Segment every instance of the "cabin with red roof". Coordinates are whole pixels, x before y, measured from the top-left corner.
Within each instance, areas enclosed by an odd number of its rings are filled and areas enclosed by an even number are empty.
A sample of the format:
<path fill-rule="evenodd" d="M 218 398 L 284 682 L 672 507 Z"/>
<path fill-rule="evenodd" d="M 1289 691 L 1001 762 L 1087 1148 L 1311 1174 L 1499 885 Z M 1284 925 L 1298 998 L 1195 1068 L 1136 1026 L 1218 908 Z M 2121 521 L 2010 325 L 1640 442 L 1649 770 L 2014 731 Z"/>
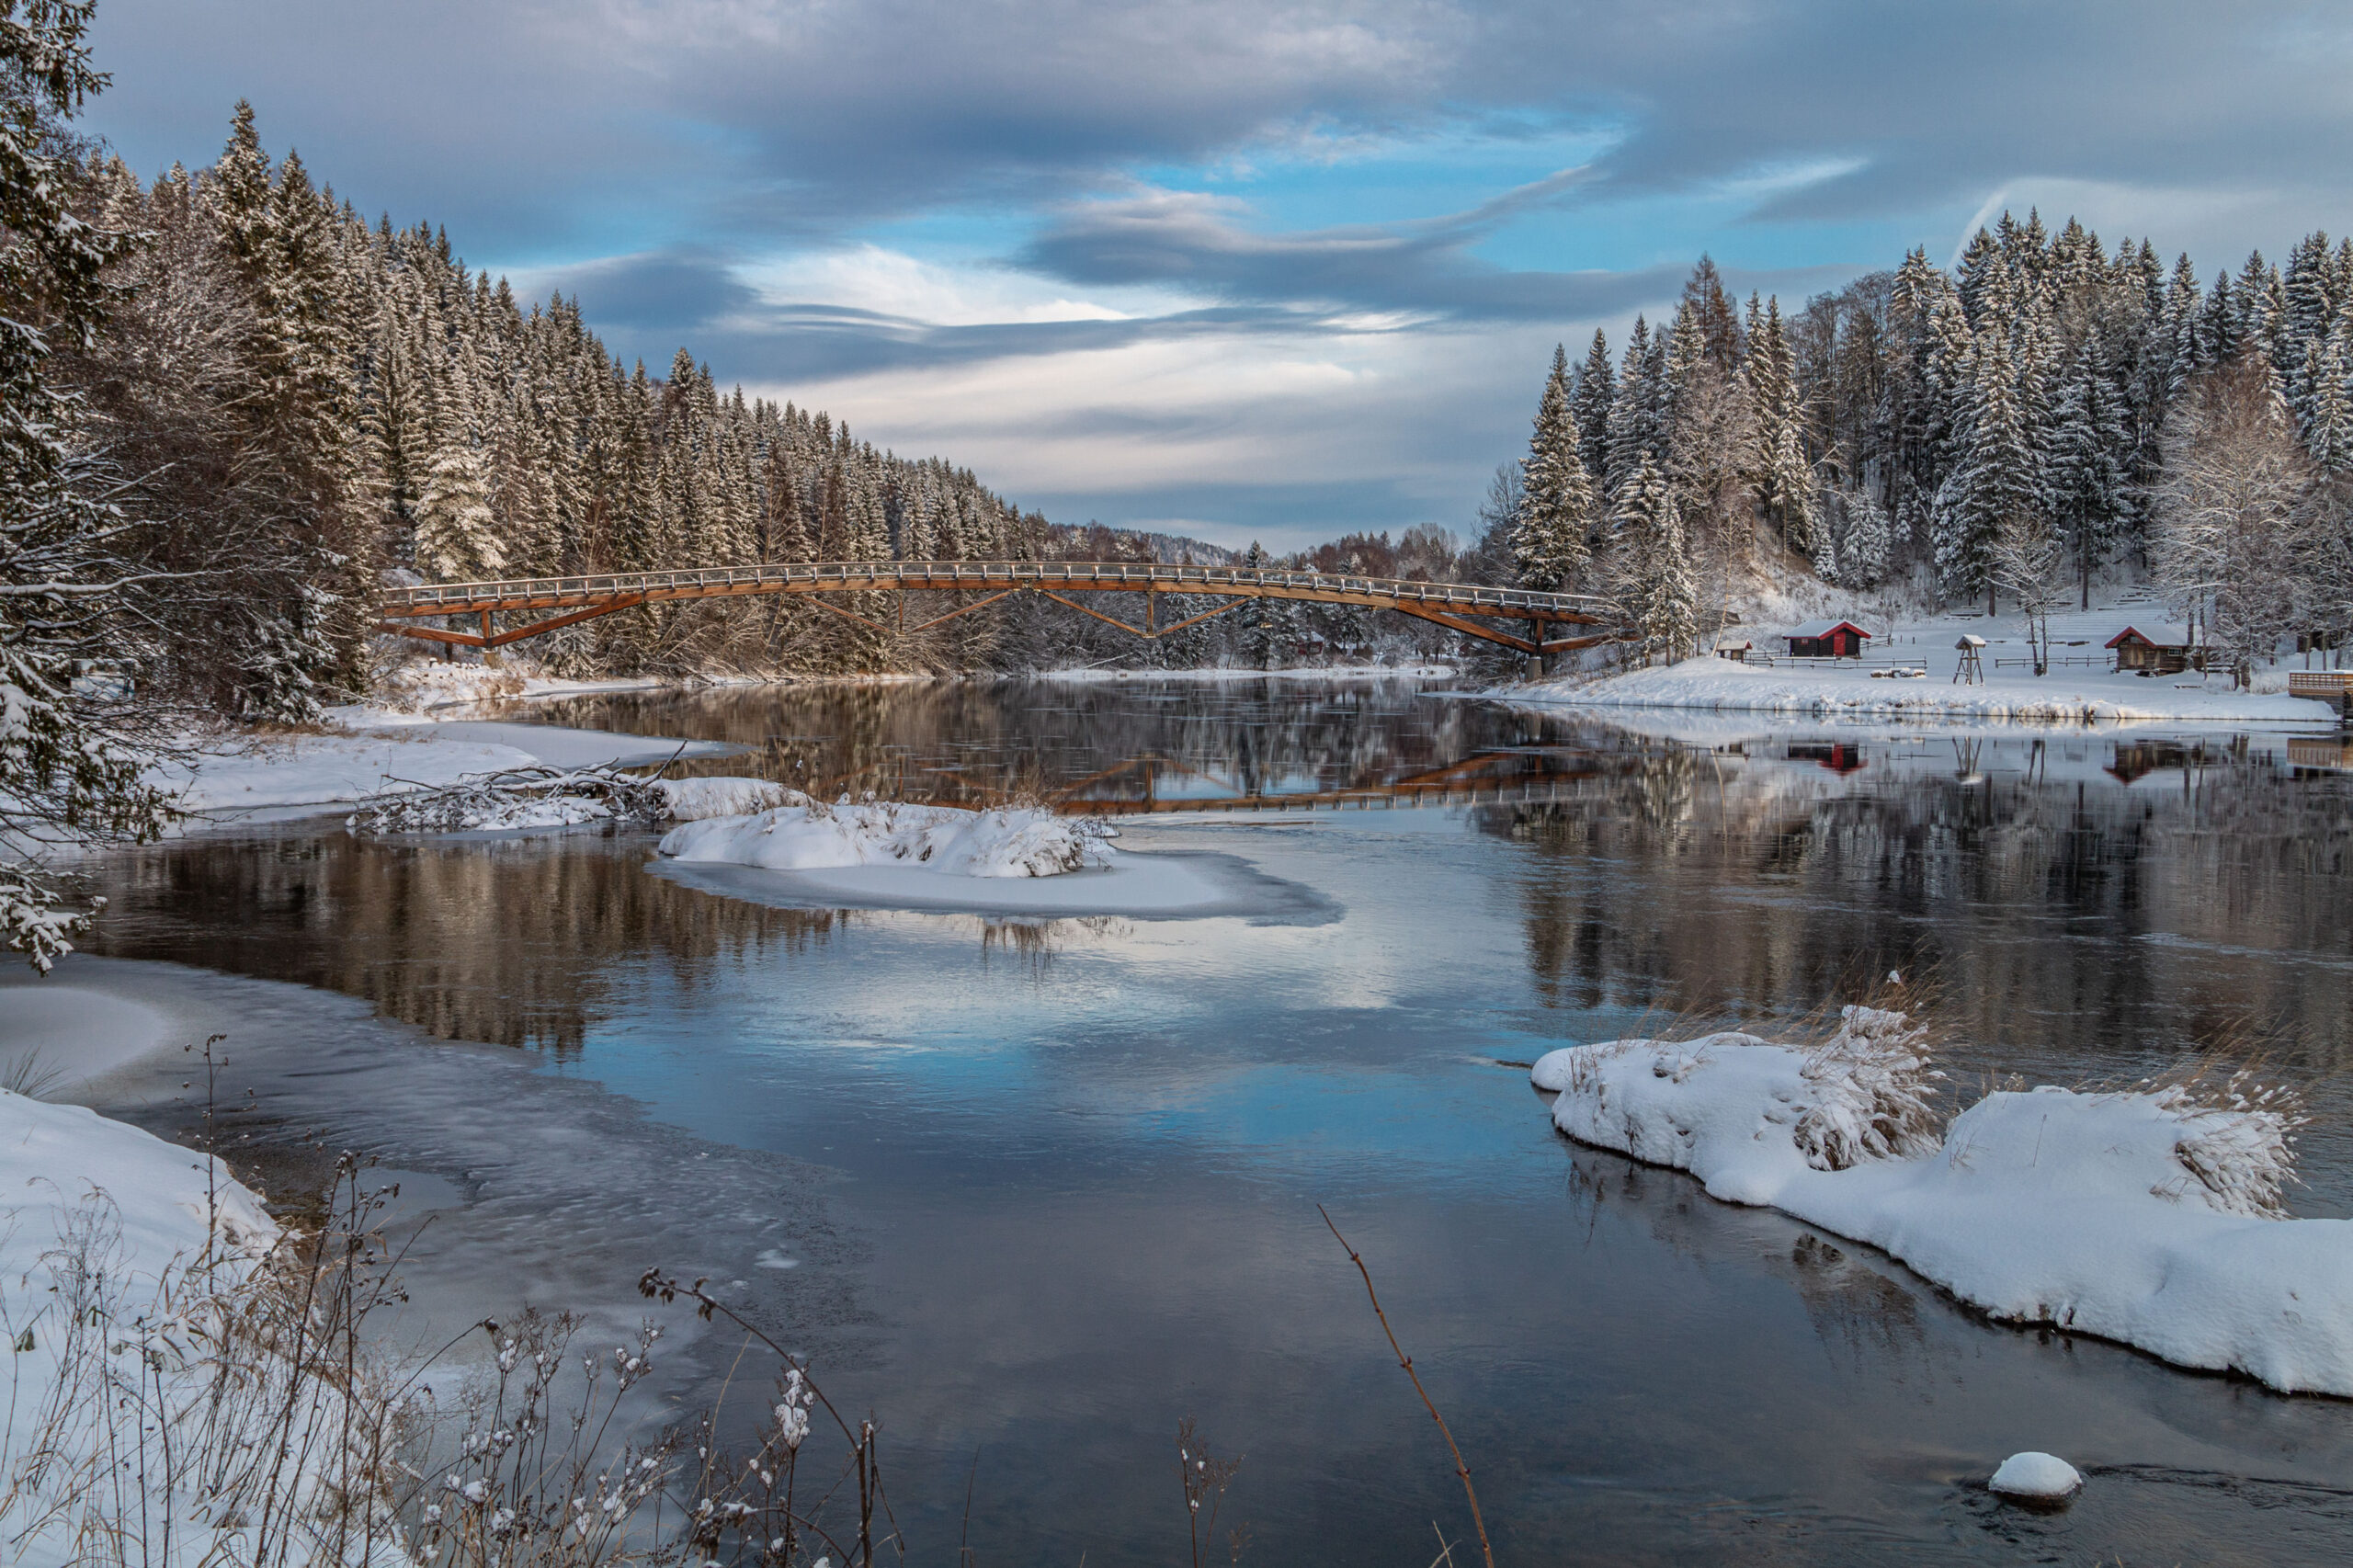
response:
<path fill-rule="evenodd" d="M 1871 633 L 1851 620 L 1817 619 L 1809 621 L 1782 635 L 1788 640 L 1790 657 L 1859 658 Z"/>

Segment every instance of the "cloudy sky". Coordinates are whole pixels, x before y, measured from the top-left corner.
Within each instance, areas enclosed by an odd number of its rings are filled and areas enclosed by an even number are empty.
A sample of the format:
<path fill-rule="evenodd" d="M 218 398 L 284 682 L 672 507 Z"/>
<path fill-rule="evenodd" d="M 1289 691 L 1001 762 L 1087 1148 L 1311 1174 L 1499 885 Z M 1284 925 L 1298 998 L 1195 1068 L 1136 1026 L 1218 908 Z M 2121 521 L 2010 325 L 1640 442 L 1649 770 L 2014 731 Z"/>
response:
<path fill-rule="evenodd" d="M 1657 309 L 1704 249 L 1737 285 L 1796 299 L 1924 244 L 1942 262 L 1984 216 L 2030 204 L 2214 264 L 2353 223 L 2353 12 L 2340 5 L 1796 0 L 99 0 L 97 52 L 116 82 L 89 119 L 143 173 L 216 157 L 234 99 L 250 98 L 271 152 L 290 148 L 367 213 L 443 223 L 461 255 L 533 291 L 575 292 L 609 345 L 660 369 L 685 343 L 725 382 L 830 409 L 879 445 L 951 457 L 1059 521 L 1101 520 L 1291 547 L 1348 529 L 1465 523 L 1489 471 L 1522 442 L 1552 346 Z"/>

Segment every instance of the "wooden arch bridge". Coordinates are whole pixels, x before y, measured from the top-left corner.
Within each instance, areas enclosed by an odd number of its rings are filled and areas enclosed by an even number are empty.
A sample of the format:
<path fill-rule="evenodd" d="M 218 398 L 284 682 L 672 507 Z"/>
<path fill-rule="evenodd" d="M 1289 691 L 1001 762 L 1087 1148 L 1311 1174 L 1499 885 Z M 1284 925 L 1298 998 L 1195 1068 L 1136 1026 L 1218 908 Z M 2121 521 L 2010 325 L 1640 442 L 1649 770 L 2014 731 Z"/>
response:
<path fill-rule="evenodd" d="M 783 563 L 406 586 L 383 590 L 379 631 L 449 644 L 495 649 L 622 609 L 662 603 L 761 596 L 795 596 L 876 631 L 915 631 L 942 624 L 1019 593 L 1034 593 L 1143 639 L 1161 638 L 1258 600 L 1276 599 L 1392 610 L 1528 653 L 1532 659 L 1622 639 L 1624 618 L 1616 604 L 1592 597 L 1520 589 L 1239 567 L 1081 562 L 864 562 L 832 563 Z M 1141 623 L 1120 619 L 1066 597 L 1075 593 L 1142 595 Z M 909 626 L 906 618 L 907 595 L 915 593 L 981 596 Z M 1225 597 L 1227 604 L 1159 625 L 1158 598 L 1169 595 Z M 825 595 L 895 594 L 895 624 L 829 600 Z M 475 621 L 480 631 L 454 631 L 426 623 L 452 618 Z"/>

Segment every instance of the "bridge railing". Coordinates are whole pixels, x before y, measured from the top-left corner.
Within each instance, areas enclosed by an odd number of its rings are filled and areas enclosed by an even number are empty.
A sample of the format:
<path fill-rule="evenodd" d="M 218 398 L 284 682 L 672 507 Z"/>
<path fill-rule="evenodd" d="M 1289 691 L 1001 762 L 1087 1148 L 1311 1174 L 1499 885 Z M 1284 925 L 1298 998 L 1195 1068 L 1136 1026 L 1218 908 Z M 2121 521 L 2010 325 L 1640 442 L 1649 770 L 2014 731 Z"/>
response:
<path fill-rule="evenodd" d="M 414 585 L 381 590 L 381 612 L 392 617 L 419 617 L 506 608 L 535 608 L 624 597 L 640 594 L 685 596 L 808 585 L 812 588 L 911 587 L 921 590 L 1007 588 L 1047 583 L 1077 589 L 1227 592 L 1249 588 L 1347 593 L 1479 612 L 1540 617 L 1548 610 L 1581 617 L 1616 617 L 1618 606 L 1598 597 L 1523 589 L 1254 568 L 1081 562 L 891 562 L 779 563 Z"/>

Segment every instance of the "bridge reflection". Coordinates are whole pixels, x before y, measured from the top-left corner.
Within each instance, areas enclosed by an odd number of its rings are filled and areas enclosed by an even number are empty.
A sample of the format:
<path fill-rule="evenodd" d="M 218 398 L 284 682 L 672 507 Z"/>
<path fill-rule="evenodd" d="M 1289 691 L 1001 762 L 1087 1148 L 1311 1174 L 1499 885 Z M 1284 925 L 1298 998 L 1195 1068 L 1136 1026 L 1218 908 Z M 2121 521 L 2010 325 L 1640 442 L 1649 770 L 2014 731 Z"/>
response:
<path fill-rule="evenodd" d="M 1568 800 L 1574 785 L 1603 771 L 1585 752 L 1530 747 L 1491 751 L 1401 777 L 1330 786 L 1304 778 L 1294 787 L 1245 787 L 1218 773 L 1155 753 L 1141 754 L 1047 793 L 1047 801 L 1057 811 L 1072 814 L 1126 815 L 1233 811 L 1272 812 L 1536 803 Z"/>

